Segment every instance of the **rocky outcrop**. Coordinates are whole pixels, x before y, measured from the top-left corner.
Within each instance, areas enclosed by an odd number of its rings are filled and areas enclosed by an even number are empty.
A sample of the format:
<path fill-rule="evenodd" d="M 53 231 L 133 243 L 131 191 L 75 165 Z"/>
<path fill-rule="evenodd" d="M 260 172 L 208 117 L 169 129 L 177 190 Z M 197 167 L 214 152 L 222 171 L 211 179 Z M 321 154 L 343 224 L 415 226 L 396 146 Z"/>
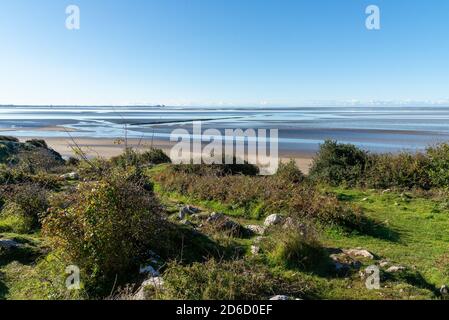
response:
<path fill-rule="evenodd" d="M 36 166 L 44 166 L 47 168 L 61 165 L 66 163 L 60 154 L 47 146 L 44 140 L 31 140 L 24 143 L 13 137 L 0 136 L 0 163 L 6 163 L 14 165 L 19 163 L 25 158 Z"/>
<path fill-rule="evenodd" d="M 199 209 L 189 205 L 181 208 L 179 212 L 178 217 L 179 220 L 183 220 L 189 215 L 193 215 L 199 213 L 200 211 Z"/>
<path fill-rule="evenodd" d="M 17 242 L 13 240 L 7 239 L 0 239 L 0 249 L 2 249 L 9 250 L 18 248 L 22 245 Z"/>

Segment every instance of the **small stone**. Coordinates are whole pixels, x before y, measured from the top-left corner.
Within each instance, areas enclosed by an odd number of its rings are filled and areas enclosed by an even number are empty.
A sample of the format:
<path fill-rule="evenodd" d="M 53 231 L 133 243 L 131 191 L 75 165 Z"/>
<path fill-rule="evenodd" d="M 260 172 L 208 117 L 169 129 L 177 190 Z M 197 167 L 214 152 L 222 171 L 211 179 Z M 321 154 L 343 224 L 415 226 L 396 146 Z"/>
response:
<path fill-rule="evenodd" d="M 247 225 L 245 228 L 254 234 L 259 235 L 263 235 L 265 232 L 265 227 L 258 225 Z"/>
<path fill-rule="evenodd" d="M 184 218 L 188 215 L 191 215 L 199 213 L 200 211 L 199 209 L 189 205 L 181 208 L 178 215 L 178 218 L 181 220 L 186 219 Z"/>
<path fill-rule="evenodd" d="M 381 262 L 380 260 L 379 266 L 383 268 L 387 267 L 390 263 L 388 260 L 382 260 Z"/>
<path fill-rule="evenodd" d="M 391 273 L 395 273 L 404 271 L 407 269 L 403 266 L 391 266 L 391 267 L 387 269 L 387 272 Z"/>
<path fill-rule="evenodd" d="M 251 247 L 251 252 L 254 256 L 255 255 L 259 254 L 260 250 L 260 247 L 253 245 Z"/>
<path fill-rule="evenodd" d="M 273 226 L 281 223 L 282 221 L 282 217 L 280 215 L 276 214 L 272 214 L 266 218 L 264 222 L 264 226 L 267 227 Z"/>
<path fill-rule="evenodd" d="M 292 300 L 291 298 L 285 295 L 277 295 L 272 297 L 268 300 Z"/>
<path fill-rule="evenodd" d="M 447 297 L 449 294 L 449 289 L 446 285 L 442 285 L 440 288 L 440 293 L 443 297 Z"/>
<path fill-rule="evenodd" d="M 370 259 L 374 259 L 374 255 L 368 251 L 364 249 L 349 249 L 347 250 L 343 250 L 344 253 L 351 256 L 357 256 L 366 258 Z"/>
<path fill-rule="evenodd" d="M 337 254 L 332 254 L 329 256 L 333 263 L 334 267 L 337 272 L 348 271 L 352 269 L 360 269 L 361 265 L 362 265 L 359 261 L 355 260 L 348 255 L 344 253 L 335 253 Z"/>
<path fill-rule="evenodd" d="M 211 213 L 211 214 L 209 218 L 207 218 L 207 222 L 210 223 L 215 222 L 219 220 L 224 219 L 225 217 L 222 213 L 218 213 L 215 212 Z"/>
<path fill-rule="evenodd" d="M 366 197 L 361 200 L 364 202 L 368 201 L 368 198 Z"/>
<path fill-rule="evenodd" d="M 391 189 L 386 189 L 382 191 L 382 194 L 390 193 L 391 191 Z"/>
<path fill-rule="evenodd" d="M 75 172 L 69 172 L 71 173 L 64 174 L 60 176 L 61 179 L 68 180 L 79 180 L 79 174 Z"/>

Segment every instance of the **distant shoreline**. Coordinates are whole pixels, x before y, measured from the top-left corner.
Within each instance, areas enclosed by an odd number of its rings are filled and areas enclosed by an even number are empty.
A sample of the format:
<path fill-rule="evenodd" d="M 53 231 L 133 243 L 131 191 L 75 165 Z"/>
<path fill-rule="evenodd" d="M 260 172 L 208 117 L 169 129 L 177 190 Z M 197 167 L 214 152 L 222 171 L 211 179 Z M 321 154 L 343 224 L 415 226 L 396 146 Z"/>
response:
<path fill-rule="evenodd" d="M 117 143 L 118 139 L 106 138 L 75 138 L 73 139 L 80 148 L 90 157 L 101 157 L 107 159 L 119 155 L 125 150 L 125 143 Z M 279 156 L 281 161 L 284 162 L 294 159 L 301 172 L 308 173 L 315 153 L 311 152 L 288 150 L 279 150 Z M 59 152 L 62 156 L 67 158 L 74 155 L 73 147 L 75 147 L 74 143 L 69 137 L 65 138 L 44 138 L 38 136 L 34 137 L 20 138 L 21 142 L 32 139 L 42 139 L 46 141 L 48 146 Z M 172 147 L 175 143 L 166 140 L 154 139 L 137 139 L 133 138 L 128 140 L 128 146 L 140 150 L 144 150 L 153 147 L 160 148 L 169 155 Z"/>

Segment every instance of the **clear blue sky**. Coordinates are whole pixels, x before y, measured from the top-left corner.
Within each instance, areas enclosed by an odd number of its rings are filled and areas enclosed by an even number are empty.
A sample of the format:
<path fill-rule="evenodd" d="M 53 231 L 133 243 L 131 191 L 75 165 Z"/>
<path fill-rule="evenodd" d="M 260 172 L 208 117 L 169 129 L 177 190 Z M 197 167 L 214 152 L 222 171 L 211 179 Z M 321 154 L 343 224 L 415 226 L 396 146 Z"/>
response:
<path fill-rule="evenodd" d="M 436 100 L 449 98 L 449 1 L 440 0 L 156 0 L 11 0 L 0 2 L 0 104 L 122 104 L 145 103 L 206 105 L 225 104 L 245 105 L 264 104 L 295 105 L 309 101 L 378 100 Z M 79 5 L 81 12 L 81 31 L 68 31 L 65 27 L 65 7 L 71 4 Z M 381 31 L 368 31 L 365 27 L 365 8 L 371 3 L 381 8 Z"/>

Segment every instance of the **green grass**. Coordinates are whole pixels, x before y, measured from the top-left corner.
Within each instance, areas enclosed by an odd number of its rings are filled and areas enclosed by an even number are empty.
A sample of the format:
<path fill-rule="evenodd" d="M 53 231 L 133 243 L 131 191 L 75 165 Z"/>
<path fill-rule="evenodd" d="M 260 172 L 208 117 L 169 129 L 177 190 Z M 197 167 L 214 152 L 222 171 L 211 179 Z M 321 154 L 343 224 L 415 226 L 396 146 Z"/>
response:
<path fill-rule="evenodd" d="M 441 285 L 449 283 L 449 210 L 445 208 L 440 209 L 442 202 L 434 199 L 412 195 L 408 197 L 396 192 L 382 194 L 378 191 L 372 191 L 349 189 L 334 189 L 333 192 L 337 193 L 340 199 L 356 204 L 362 207 L 366 215 L 379 223 L 378 232 L 371 235 L 366 235 L 354 233 L 348 235 L 337 229 L 326 229 L 323 241 L 327 247 L 348 248 L 362 247 L 374 253 L 378 258 L 390 260 L 393 264 L 406 266 L 415 273 L 415 279 L 409 279 L 417 288 L 438 289 Z"/>

